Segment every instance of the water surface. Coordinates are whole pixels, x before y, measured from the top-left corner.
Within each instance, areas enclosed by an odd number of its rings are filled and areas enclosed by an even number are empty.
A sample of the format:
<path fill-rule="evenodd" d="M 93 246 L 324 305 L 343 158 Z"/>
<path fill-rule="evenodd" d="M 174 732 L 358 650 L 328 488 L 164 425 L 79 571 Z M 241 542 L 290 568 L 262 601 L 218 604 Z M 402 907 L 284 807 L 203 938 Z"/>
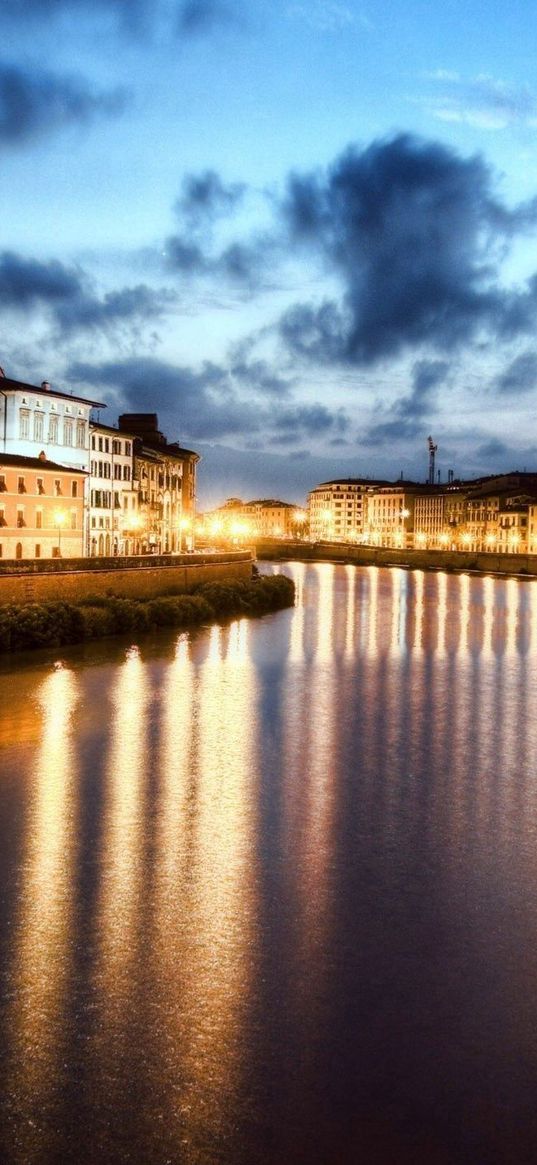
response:
<path fill-rule="evenodd" d="M 537 582 L 317 564 L 283 565 L 298 583 L 296 609 L 187 635 L 160 634 L 133 644 L 116 641 L 4 662 L 0 733 L 1 1136 L 8 1163 L 184 1163 L 188 1165 L 346 1165 L 355 1162 L 534 1162 L 537 1158 Z"/>

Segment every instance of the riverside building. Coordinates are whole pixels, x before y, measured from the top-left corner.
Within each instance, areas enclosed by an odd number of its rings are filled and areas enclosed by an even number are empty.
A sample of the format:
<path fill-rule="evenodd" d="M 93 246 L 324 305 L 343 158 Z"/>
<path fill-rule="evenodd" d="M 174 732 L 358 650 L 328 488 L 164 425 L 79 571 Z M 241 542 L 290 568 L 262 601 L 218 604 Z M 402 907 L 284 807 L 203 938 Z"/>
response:
<path fill-rule="evenodd" d="M 84 553 L 84 487 L 86 475 L 83 470 L 58 464 L 48 459 L 42 451 L 38 458 L 6 453 L 0 454 L 0 558 L 15 559 L 67 557 L 80 558 Z"/>

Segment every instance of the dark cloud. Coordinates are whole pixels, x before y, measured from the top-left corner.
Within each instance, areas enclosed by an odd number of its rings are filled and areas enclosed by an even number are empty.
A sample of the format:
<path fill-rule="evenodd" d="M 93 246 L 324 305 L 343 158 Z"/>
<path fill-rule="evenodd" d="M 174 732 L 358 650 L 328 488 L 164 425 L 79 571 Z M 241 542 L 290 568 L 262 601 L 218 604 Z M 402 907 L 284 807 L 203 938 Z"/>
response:
<path fill-rule="evenodd" d="M 517 356 L 496 380 L 496 388 L 500 393 L 508 395 L 516 395 L 526 393 L 534 389 L 537 385 L 537 353 L 530 350 Z"/>
<path fill-rule="evenodd" d="M 493 175 L 481 157 L 465 159 L 443 145 L 402 135 L 387 141 L 375 142 L 363 151 L 351 146 L 328 171 L 290 177 L 283 212 L 291 245 L 312 250 L 343 281 L 342 303 L 298 304 L 283 315 L 279 332 L 290 349 L 300 357 L 365 365 L 398 354 L 410 346 L 446 350 L 489 329 L 500 329 L 506 336 L 536 326 L 537 289 L 530 283 L 525 293 L 506 292 L 499 283 L 499 271 L 508 238 L 537 224 L 537 204 L 533 202 L 510 210 L 493 197 Z"/>
<path fill-rule="evenodd" d="M 386 420 L 373 424 L 368 431 L 368 439 L 376 445 L 415 438 L 423 432 L 423 420 L 430 412 L 435 402 L 436 391 L 445 381 L 451 369 L 447 361 L 422 359 L 414 363 L 412 370 L 412 390 L 410 394 L 399 399 L 391 408 Z"/>
<path fill-rule="evenodd" d="M 489 441 L 482 444 L 477 448 L 476 453 L 477 458 L 485 462 L 497 463 L 498 459 L 504 460 L 507 454 L 510 456 L 510 449 L 505 443 L 498 439 L 493 438 Z"/>
<path fill-rule="evenodd" d="M 143 285 L 117 290 L 106 294 L 101 298 L 95 295 L 85 274 L 77 268 L 70 268 L 55 260 L 47 262 L 24 258 L 12 252 L 2 252 L 0 256 L 0 307 L 28 314 L 36 309 L 43 308 L 49 311 L 59 333 L 64 336 L 90 330 L 106 332 L 121 324 L 135 325 L 160 316 L 175 302 L 175 296 L 169 291 L 156 291 Z"/>
<path fill-rule="evenodd" d="M 240 359 L 231 364 L 231 373 L 238 383 L 249 391 L 258 394 L 280 398 L 287 396 L 292 388 L 289 380 L 279 375 L 273 366 L 266 361 L 261 359 L 255 360 Z"/>
<path fill-rule="evenodd" d="M 41 70 L 31 70 L 4 63 L 0 65 L 0 144 L 11 146 L 21 144 L 74 123 L 86 123 L 95 117 L 115 115 L 122 111 L 126 100 L 125 93 L 117 91 L 102 93 L 95 91 L 80 79 L 65 77 Z"/>
<path fill-rule="evenodd" d="M 108 392 L 120 411 L 157 411 L 161 420 L 161 426 L 172 439 L 211 440 L 233 437 L 255 442 L 259 436 L 267 443 L 291 444 L 332 431 L 339 433 L 348 422 L 341 409 L 332 413 L 324 406 L 295 405 L 282 409 L 280 403 L 268 395 L 263 403 L 243 397 L 230 369 L 207 361 L 198 369 L 171 365 L 153 358 L 146 358 L 97 363 L 73 363 L 66 374 L 68 378 L 101 393 Z"/>
<path fill-rule="evenodd" d="M 173 235 L 166 240 L 164 249 L 166 268 L 186 277 L 209 277 L 252 290 L 265 286 L 270 268 L 271 256 L 270 244 L 266 244 L 261 238 L 248 243 L 237 242 L 229 245 L 220 252 L 212 253 L 198 244 L 191 235 Z"/>
<path fill-rule="evenodd" d="M 238 183 L 226 185 L 214 170 L 209 170 L 197 175 L 187 175 L 182 182 L 182 192 L 174 209 L 191 230 L 203 229 L 218 218 L 230 215 L 242 198 L 246 188 L 244 184 Z"/>
<path fill-rule="evenodd" d="M 315 405 L 304 405 L 289 409 L 282 410 L 278 416 L 278 429 L 284 433 L 295 433 L 313 436 L 323 435 L 334 428 L 341 430 L 347 426 L 347 419 L 343 410 L 338 410 L 335 414 L 323 405 Z"/>
<path fill-rule="evenodd" d="M 412 391 L 409 396 L 401 399 L 395 406 L 396 413 L 403 418 L 420 418 L 429 411 L 437 389 L 445 380 L 449 372 L 450 365 L 445 361 L 424 359 L 416 362 L 412 369 L 413 383 Z"/>
<path fill-rule="evenodd" d="M 179 5 L 178 20 L 178 26 L 181 33 L 188 36 L 203 35 L 220 27 L 235 26 L 241 23 L 236 4 L 228 3 L 223 0 L 185 0 Z"/>

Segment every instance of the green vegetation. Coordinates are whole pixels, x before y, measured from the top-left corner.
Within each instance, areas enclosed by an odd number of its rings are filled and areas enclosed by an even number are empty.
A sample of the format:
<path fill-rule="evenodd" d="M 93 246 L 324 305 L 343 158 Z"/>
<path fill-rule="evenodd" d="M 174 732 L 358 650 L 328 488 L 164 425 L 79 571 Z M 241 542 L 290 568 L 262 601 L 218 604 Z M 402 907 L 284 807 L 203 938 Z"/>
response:
<path fill-rule="evenodd" d="M 147 600 L 112 597 L 96 598 L 79 603 L 58 602 L 0 605 L 0 652 L 20 651 L 40 647 L 54 647 L 112 635 L 144 632 L 159 627 L 171 627 L 182 629 L 235 616 L 258 616 L 293 605 L 294 599 L 294 584 L 286 575 L 256 576 L 250 581 L 203 583 L 194 593 L 167 595 Z"/>

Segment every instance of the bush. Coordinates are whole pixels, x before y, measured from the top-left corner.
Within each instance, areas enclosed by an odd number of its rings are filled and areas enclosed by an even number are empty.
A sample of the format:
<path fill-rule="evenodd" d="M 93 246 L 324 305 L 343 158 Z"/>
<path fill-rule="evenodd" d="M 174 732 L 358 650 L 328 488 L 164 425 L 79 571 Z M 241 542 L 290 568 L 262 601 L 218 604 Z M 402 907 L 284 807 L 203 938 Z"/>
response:
<path fill-rule="evenodd" d="M 53 647 L 116 634 L 141 633 L 152 627 L 173 627 L 184 628 L 228 616 L 245 615 L 260 615 L 294 604 L 294 584 L 285 575 L 256 576 L 250 581 L 204 583 L 194 593 L 163 596 L 146 601 L 109 596 L 93 598 L 77 604 L 63 602 L 16 604 L 0 604 L 0 651 L 5 652 L 40 647 Z"/>

